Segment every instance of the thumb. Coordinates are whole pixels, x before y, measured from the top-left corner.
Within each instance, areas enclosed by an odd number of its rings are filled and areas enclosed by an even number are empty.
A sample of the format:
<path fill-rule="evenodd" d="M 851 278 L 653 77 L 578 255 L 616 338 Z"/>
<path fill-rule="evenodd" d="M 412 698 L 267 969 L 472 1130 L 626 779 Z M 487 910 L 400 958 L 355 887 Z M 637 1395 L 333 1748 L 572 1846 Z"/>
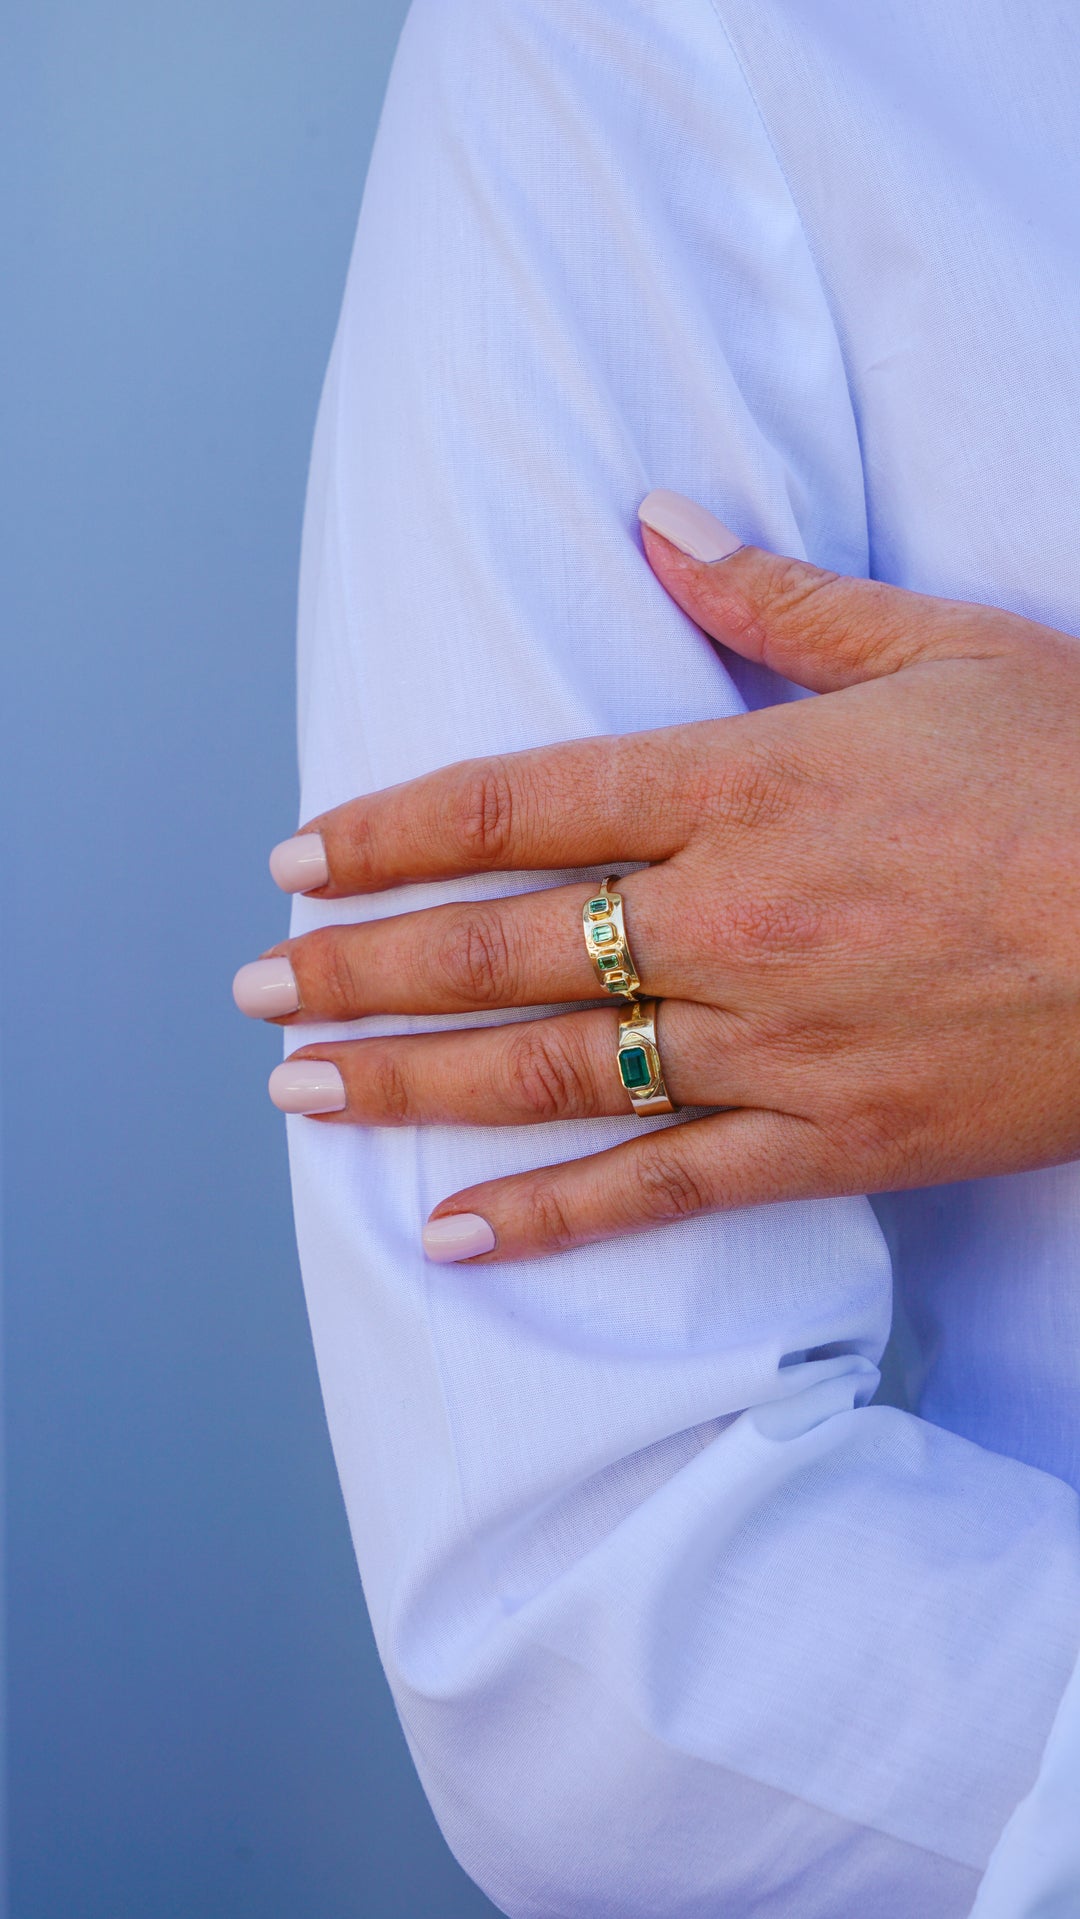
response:
<path fill-rule="evenodd" d="M 715 640 L 801 686 L 825 692 L 889 674 L 918 661 L 937 658 L 990 657 L 1005 650 L 1015 617 L 994 609 L 919 594 L 881 583 L 841 575 L 743 543 L 704 507 L 670 490 L 655 490 L 646 497 L 638 509 L 647 559 L 666 590 L 697 624 Z"/>

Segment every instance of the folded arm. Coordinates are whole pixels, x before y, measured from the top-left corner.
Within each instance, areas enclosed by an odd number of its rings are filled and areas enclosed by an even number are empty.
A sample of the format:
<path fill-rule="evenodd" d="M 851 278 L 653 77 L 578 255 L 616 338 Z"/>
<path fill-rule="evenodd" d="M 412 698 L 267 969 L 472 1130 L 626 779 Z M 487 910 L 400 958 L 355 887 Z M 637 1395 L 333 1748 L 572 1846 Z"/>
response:
<path fill-rule="evenodd" d="M 290 1122 L 299 1241 L 328 1416 L 376 1634 L 421 1776 L 451 1845 L 494 1900 L 511 1915 L 780 1913 L 964 1914 L 1000 1828 L 1033 1777 L 1074 1654 L 1080 1580 L 1074 1495 L 1058 1482 L 869 1400 L 891 1312 L 889 1259 L 866 1200 L 803 1201 L 712 1216 L 547 1262 L 440 1271 L 422 1260 L 419 1231 L 433 1204 L 457 1188 L 629 1139 L 638 1122 L 613 1118 L 513 1129 L 363 1131 Z M 784 692 L 748 667 L 736 682 L 647 571 L 634 535 L 636 502 L 655 484 L 701 498 L 763 545 L 858 574 L 866 569 L 861 469 L 839 353 L 798 220 L 749 97 L 706 0 L 607 9 L 554 0 L 423 0 L 407 26 L 379 137 L 316 440 L 300 609 L 303 816 L 463 757 L 736 713 Z M 490 875 L 296 908 L 295 931 L 545 883 Z M 365 1020 L 364 1033 L 460 1022 Z"/>

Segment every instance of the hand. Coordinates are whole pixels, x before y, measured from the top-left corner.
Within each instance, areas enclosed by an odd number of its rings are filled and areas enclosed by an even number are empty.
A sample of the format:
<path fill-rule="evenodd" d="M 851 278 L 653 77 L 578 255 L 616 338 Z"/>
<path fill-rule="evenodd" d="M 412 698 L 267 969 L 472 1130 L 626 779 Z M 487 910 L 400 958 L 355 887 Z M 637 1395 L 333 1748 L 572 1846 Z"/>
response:
<path fill-rule="evenodd" d="M 1008 613 L 844 578 L 742 546 L 692 503 L 658 493 L 641 510 L 681 543 L 644 529 L 646 555 L 666 589 L 714 640 L 823 695 L 735 718 L 467 762 L 334 809 L 274 854 L 280 883 L 328 899 L 469 873 L 651 863 L 622 882 L 627 930 L 645 992 L 662 999 L 658 1028 L 668 1092 L 681 1107 L 724 1109 L 680 1122 L 644 1123 L 636 1139 L 580 1161 L 477 1185 L 439 1204 L 424 1235 L 432 1258 L 523 1258 L 713 1209 L 926 1184 L 1053 1164 L 1080 1154 L 1080 646 L 1061 634 Z M 384 1013 L 444 1013 L 603 1000 L 581 937 L 585 884 L 322 930 L 280 945 L 238 976 L 238 1003 L 290 1025 Z M 614 1062 L 620 1003 L 522 1023 L 303 1047 L 272 1079 L 278 1104 L 335 1122 L 513 1124 L 629 1110 Z"/>

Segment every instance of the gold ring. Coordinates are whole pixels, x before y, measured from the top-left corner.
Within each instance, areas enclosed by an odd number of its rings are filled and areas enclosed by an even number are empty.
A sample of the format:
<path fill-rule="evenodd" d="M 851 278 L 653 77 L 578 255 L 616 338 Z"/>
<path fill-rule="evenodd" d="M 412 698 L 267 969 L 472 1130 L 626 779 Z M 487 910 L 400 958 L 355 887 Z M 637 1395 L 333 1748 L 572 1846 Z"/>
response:
<path fill-rule="evenodd" d="M 638 1117 L 669 1114 L 677 1110 L 669 1097 L 664 1080 L 656 1029 L 659 1002 L 653 999 L 642 999 L 635 1002 L 620 1020 L 617 1061 L 620 1078 Z"/>
<path fill-rule="evenodd" d="M 586 948 L 602 988 L 608 993 L 633 999 L 641 985 L 628 945 L 623 918 L 622 895 L 608 890 L 619 879 L 616 874 L 604 880 L 597 893 L 586 901 L 583 908 L 583 926 Z"/>

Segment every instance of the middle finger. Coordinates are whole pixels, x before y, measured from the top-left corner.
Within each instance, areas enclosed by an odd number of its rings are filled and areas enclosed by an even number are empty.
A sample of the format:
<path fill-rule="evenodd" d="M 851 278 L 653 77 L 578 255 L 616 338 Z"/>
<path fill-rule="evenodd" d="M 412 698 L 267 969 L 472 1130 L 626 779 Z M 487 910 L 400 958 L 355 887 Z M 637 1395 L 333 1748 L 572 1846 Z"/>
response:
<path fill-rule="evenodd" d="M 283 1024 L 349 1020 L 373 1014 L 449 1013 L 607 999 L 588 956 L 582 929 L 582 908 L 596 888 L 582 883 L 494 900 L 446 905 L 360 924 L 327 927 L 283 943 L 239 973 L 233 990 L 242 1011 Z M 620 882 L 627 936 L 644 992 L 661 997 L 679 996 L 683 984 L 671 941 L 671 914 L 660 868 L 647 869 Z"/>

